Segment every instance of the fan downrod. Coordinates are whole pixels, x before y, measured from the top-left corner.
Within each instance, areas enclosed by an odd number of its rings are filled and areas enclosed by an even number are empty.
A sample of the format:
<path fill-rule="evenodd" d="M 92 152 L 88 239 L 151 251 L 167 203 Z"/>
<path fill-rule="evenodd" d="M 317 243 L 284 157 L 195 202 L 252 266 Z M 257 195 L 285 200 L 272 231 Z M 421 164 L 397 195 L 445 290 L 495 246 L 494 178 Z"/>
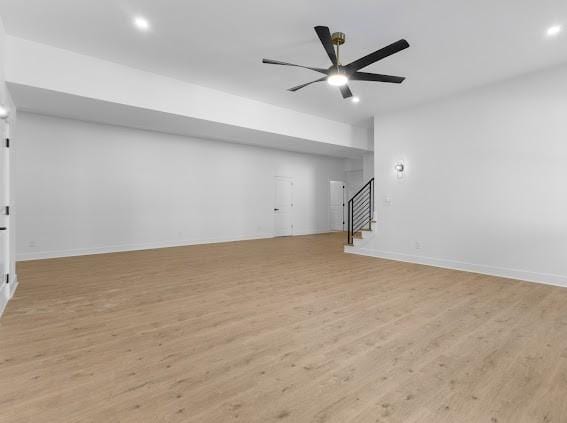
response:
<path fill-rule="evenodd" d="M 333 32 L 331 36 L 332 43 L 337 46 L 339 46 L 345 43 L 346 36 L 345 33 L 339 32 Z"/>

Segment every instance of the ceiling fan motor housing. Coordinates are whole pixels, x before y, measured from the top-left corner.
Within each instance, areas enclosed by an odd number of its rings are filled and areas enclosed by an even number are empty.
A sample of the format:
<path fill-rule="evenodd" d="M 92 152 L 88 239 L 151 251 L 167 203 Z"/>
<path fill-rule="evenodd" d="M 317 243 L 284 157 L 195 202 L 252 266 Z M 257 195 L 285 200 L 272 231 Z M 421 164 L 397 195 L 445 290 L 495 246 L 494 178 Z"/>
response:
<path fill-rule="evenodd" d="M 331 39 L 333 44 L 338 46 L 344 44 L 346 38 L 345 33 L 339 32 L 334 32 L 333 34 L 332 32 Z"/>

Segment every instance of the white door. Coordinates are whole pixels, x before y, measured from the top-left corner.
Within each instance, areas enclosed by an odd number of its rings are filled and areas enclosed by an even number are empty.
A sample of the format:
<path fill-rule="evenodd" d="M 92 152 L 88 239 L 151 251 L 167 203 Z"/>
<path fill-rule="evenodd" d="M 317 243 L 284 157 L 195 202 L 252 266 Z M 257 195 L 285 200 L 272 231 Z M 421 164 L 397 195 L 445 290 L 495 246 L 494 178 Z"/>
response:
<path fill-rule="evenodd" d="M 293 234 L 293 179 L 286 177 L 275 177 L 275 193 L 274 216 L 275 227 L 274 230 L 275 236 L 289 236 Z"/>
<path fill-rule="evenodd" d="M 344 217 L 345 197 L 345 183 L 342 181 L 330 181 L 330 229 L 333 231 L 343 231 L 345 221 Z"/>

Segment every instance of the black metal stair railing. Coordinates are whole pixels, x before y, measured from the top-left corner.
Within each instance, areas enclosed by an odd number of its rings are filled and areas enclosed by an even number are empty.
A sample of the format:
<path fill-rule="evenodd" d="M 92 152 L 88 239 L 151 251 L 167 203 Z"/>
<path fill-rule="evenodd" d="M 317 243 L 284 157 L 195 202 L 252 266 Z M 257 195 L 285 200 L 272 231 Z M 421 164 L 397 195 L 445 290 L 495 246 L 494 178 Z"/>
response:
<path fill-rule="evenodd" d="M 356 233 L 362 230 L 371 230 L 374 210 L 374 177 L 368 182 L 348 201 L 348 225 L 347 242 L 349 245 L 353 245 L 353 240 Z"/>

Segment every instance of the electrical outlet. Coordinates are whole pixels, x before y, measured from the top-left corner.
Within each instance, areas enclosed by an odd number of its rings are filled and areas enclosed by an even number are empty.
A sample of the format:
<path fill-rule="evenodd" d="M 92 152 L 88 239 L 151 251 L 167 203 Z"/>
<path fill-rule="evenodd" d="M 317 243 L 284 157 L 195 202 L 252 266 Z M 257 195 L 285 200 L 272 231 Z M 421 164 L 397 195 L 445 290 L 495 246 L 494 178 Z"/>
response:
<path fill-rule="evenodd" d="M 37 246 L 37 244 L 35 240 L 30 240 L 28 243 L 28 247 L 31 248 L 36 248 Z"/>
<path fill-rule="evenodd" d="M 422 246 L 421 242 L 417 241 L 415 241 L 414 246 L 416 250 L 419 250 L 423 247 Z"/>

